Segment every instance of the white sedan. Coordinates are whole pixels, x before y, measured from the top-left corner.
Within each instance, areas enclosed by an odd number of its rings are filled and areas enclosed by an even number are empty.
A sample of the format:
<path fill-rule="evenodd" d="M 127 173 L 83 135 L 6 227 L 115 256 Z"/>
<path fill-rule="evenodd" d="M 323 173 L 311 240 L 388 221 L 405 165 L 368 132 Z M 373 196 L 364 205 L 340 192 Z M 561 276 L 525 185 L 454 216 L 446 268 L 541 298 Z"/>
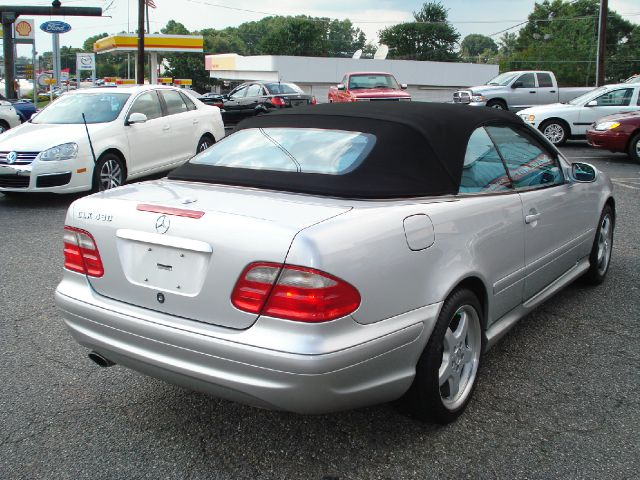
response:
<path fill-rule="evenodd" d="M 121 185 L 127 180 L 170 169 L 183 163 L 200 151 L 204 150 L 224 136 L 224 128 L 219 109 L 204 104 L 173 87 L 151 86 L 75 90 L 64 95 L 26 123 L 0 136 L 0 192 L 44 192 L 67 193 L 91 190 L 105 190 Z"/>
<path fill-rule="evenodd" d="M 21 123 L 20 119 L 15 109 L 10 102 L 3 100 L 0 103 L 0 134 L 8 130 L 17 126 Z"/>
<path fill-rule="evenodd" d="M 568 138 L 584 137 L 589 126 L 602 117 L 613 114 L 623 113 L 640 110 L 640 84 L 629 84 L 625 83 L 600 87 L 576 98 L 565 104 L 559 103 L 525 109 L 517 114 L 528 124 L 540 130 L 549 141 L 556 145 L 562 145 Z"/>

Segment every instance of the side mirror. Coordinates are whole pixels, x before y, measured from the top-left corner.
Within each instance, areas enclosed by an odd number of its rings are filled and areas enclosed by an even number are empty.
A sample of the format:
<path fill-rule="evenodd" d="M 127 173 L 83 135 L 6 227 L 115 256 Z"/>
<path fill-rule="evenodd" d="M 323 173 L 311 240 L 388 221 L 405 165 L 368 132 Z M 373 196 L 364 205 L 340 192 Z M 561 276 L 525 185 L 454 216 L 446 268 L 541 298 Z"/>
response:
<path fill-rule="evenodd" d="M 127 121 L 127 125 L 135 124 L 140 123 L 145 123 L 148 119 L 146 115 L 142 113 L 135 112 L 130 114 Z"/>
<path fill-rule="evenodd" d="M 581 183 L 588 183 L 596 181 L 596 169 L 592 165 L 585 163 L 579 162 L 575 162 L 577 163 L 572 163 L 571 176 L 574 181 Z"/>
<path fill-rule="evenodd" d="M 521 81 L 515 81 L 511 86 L 512 89 L 518 88 L 522 88 L 523 86 L 523 82 Z"/>
<path fill-rule="evenodd" d="M 338 84 L 337 87 L 338 90 L 345 90 L 346 88 L 344 84 Z"/>
<path fill-rule="evenodd" d="M 593 101 L 589 101 L 586 105 L 588 107 L 594 107 L 598 105 L 598 102 L 595 100 L 591 100 Z"/>
<path fill-rule="evenodd" d="M 407 84 L 405 83 L 401 83 L 403 84 L 400 84 L 401 89 L 403 89 L 403 90 L 408 88 Z"/>

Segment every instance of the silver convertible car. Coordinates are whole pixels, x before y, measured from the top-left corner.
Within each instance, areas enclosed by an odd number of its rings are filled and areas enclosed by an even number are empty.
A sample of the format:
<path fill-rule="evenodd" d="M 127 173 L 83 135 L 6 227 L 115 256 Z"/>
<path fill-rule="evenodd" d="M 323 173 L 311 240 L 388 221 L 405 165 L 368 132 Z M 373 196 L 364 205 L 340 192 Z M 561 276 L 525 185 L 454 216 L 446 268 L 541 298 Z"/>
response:
<path fill-rule="evenodd" d="M 604 280 L 610 262 L 616 209 L 609 178 L 586 163 L 569 163 L 546 139 L 511 113 L 453 105 L 410 102 L 395 104 L 334 104 L 292 109 L 247 120 L 232 134 L 172 172 L 166 179 L 133 184 L 79 199 L 70 206 L 64 229 L 64 275 L 55 296 L 73 338 L 90 350 L 89 357 L 101 366 L 119 364 L 176 384 L 254 406 L 303 413 L 322 413 L 401 399 L 406 410 L 420 419 L 442 423 L 453 421 L 466 407 L 474 390 L 482 354 L 530 311 L 579 277 L 596 284 Z"/>

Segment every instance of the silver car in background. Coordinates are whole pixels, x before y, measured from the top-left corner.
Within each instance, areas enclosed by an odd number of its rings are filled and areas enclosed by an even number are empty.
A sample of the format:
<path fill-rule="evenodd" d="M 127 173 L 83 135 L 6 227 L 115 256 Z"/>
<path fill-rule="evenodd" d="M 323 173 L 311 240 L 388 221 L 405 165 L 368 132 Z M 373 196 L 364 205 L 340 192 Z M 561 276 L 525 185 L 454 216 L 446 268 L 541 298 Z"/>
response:
<path fill-rule="evenodd" d="M 393 105 L 331 104 L 280 112 L 244 121 L 234 133 L 160 180 L 135 184 L 79 199 L 69 207 L 64 234 L 65 271 L 55 298 L 73 338 L 90 350 L 90 357 L 101 366 L 120 364 L 161 379 L 246 404 L 301 413 L 331 412 L 400 399 L 408 412 L 424 420 L 447 424 L 463 411 L 472 395 L 482 354 L 526 314 L 580 276 L 594 284 L 604 281 L 611 255 L 615 214 L 611 183 L 605 175 L 586 163 L 569 163 L 545 138 L 508 112 L 459 106 L 407 102 Z"/>

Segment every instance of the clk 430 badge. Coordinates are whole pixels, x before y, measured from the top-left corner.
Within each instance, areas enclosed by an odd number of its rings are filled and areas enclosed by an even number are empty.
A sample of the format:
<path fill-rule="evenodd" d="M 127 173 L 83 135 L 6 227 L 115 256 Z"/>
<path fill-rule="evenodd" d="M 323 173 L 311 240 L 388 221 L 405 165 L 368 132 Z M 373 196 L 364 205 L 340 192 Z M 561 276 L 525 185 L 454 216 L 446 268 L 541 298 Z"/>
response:
<path fill-rule="evenodd" d="M 90 212 L 79 211 L 77 214 L 77 218 L 84 220 L 91 220 L 99 222 L 110 222 L 114 219 L 112 215 L 96 212 Z"/>

